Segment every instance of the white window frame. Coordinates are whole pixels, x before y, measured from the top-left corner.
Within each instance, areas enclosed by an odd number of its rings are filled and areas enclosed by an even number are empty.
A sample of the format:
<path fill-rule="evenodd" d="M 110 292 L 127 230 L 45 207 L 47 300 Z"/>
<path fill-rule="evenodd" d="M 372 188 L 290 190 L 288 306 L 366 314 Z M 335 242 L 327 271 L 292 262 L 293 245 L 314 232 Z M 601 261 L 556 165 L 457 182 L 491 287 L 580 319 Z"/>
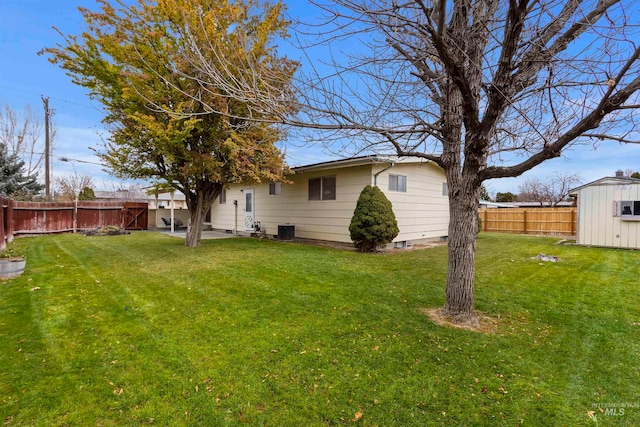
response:
<path fill-rule="evenodd" d="M 279 182 L 272 182 L 274 183 L 269 183 L 269 195 L 278 196 L 281 194 L 281 183 Z"/>
<path fill-rule="evenodd" d="M 619 211 L 620 220 L 627 221 L 640 221 L 640 200 L 625 200 L 617 203 L 614 213 L 614 217 Z"/>
<path fill-rule="evenodd" d="M 308 200 L 311 201 L 337 200 L 337 180 L 335 175 L 332 176 L 326 176 L 313 178 L 309 178 L 308 183 Z M 311 198 L 311 182 L 319 179 L 320 185 L 319 198 Z M 330 194 L 328 198 L 325 192 L 325 181 L 333 178 L 334 182 L 334 189 L 333 194 Z"/>
<path fill-rule="evenodd" d="M 389 174 L 389 191 L 402 192 L 407 192 L 407 176 L 403 175 Z"/>

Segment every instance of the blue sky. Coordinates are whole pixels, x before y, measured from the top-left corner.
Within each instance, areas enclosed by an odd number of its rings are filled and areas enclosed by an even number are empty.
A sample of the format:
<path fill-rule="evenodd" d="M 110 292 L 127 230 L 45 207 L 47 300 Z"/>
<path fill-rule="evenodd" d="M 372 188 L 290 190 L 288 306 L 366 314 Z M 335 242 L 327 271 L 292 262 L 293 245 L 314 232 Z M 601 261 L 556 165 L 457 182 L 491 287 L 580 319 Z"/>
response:
<path fill-rule="evenodd" d="M 52 166 L 54 176 L 74 172 L 93 175 L 98 188 L 109 188 L 119 183 L 104 172 L 91 152 L 90 147 L 98 148 L 105 133 L 100 122 L 103 116 L 99 103 L 90 100 L 83 89 L 73 84 L 60 68 L 49 63 L 45 56 L 36 56 L 39 50 L 60 41 L 60 37 L 51 26 L 57 26 L 64 34 L 78 34 L 82 29 L 82 19 L 76 7 L 81 6 L 96 9 L 95 0 L 0 0 L 0 55 L 2 62 L 0 69 L 0 104 L 8 104 L 14 109 L 20 111 L 29 103 L 36 111 L 42 111 L 41 95 L 48 96 L 50 100 L 50 107 L 56 111 L 53 121 L 57 129 Z M 494 180 L 486 184 L 490 192 L 518 191 L 518 186 L 525 178 L 538 178 L 542 180 L 555 172 L 579 173 L 585 183 L 606 176 L 612 176 L 617 169 L 640 171 L 640 146 L 603 142 L 598 147 L 579 146 L 567 151 L 563 157 L 549 161 L 518 178 Z M 293 137 L 291 143 L 286 146 L 287 160 L 290 165 L 298 165 L 339 158 L 317 146 L 300 146 Z M 319 13 L 302 1 L 289 0 L 289 11 L 291 15 L 304 20 L 312 19 Z M 299 60 L 303 54 L 287 48 L 288 55 Z M 66 162 L 60 161 L 60 157 L 78 161 Z"/>

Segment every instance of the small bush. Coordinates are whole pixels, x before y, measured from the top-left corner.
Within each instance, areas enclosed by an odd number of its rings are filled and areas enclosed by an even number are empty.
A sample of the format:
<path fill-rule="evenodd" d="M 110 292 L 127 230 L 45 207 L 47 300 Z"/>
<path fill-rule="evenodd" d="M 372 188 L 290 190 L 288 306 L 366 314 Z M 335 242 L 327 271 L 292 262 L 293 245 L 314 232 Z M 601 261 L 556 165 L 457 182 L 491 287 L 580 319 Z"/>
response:
<path fill-rule="evenodd" d="M 375 252 L 379 247 L 388 244 L 398 235 L 399 231 L 396 218 L 391 203 L 379 188 L 367 185 L 360 194 L 349 229 L 351 238 L 356 248 L 362 252 Z"/>
<path fill-rule="evenodd" d="M 8 243 L 5 249 L 0 252 L 0 259 L 17 258 L 25 258 L 25 248 L 17 245 L 15 241 L 11 241 L 13 242 Z"/>
<path fill-rule="evenodd" d="M 117 235 L 121 235 L 130 234 L 130 231 L 124 229 L 118 226 L 110 225 L 94 229 L 82 231 L 85 236 L 100 236 Z"/>
<path fill-rule="evenodd" d="M 95 191 L 91 188 L 86 186 L 81 189 L 78 195 L 78 200 L 96 200 Z"/>

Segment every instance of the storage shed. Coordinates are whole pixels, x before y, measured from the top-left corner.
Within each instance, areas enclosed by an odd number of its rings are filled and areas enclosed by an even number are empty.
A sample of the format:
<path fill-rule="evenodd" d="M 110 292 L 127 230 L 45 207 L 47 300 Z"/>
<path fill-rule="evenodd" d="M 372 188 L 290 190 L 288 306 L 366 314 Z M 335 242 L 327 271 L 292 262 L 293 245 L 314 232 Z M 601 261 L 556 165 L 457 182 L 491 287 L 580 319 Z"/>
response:
<path fill-rule="evenodd" d="M 640 179 L 621 176 L 618 173 L 616 177 L 606 177 L 579 187 L 570 192 L 571 196 L 577 197 L 577 244 L 582 245 L 640 249 Z"/>

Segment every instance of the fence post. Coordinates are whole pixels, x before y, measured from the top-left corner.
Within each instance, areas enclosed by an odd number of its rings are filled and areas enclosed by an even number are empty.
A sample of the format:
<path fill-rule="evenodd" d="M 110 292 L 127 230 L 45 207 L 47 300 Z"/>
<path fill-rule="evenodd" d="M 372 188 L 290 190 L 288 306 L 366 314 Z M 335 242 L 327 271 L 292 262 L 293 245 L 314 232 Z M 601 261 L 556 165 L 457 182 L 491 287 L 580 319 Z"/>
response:
<path fill-rule="evenodd" d="M 523 233 L 526 234 L 527 234 L 527 209 L 523 210 Z"/>
<path fill-rule="evenodd" d="M 10 199 L 6 199 L 7 204 L 7 208 L 5 222 L 6 220 L 7 227 L 5 231 L 6 235 L 5 237 L 8 243 L 9 242 L 13 241 L 14 235 L 14 211 L 13 209 L 14 201 Z"/>
<path fill-rule="evenodd" d="M 5 221 L 5 217 L 4 210 L 5 212 L 4 204 L 5 200 L 0 195 L 0 251 L 5 249 L 6 247 Z"/>
<path fill-rule="evenodd" d="M 72 225 L 74 235 L 77 231 L 78 213 L 78 196 L 75 197 L 74 204 L 73 221 Z"/>
<path fill-rule="evenodd" d="M 571 220 L 571 235 L 574 236 L 575 236 L 576 232 L 577 212 L 576 210 L 572 210 L 570 214 Z M 575 217 L 575 221 L 574 219 Z"/>

